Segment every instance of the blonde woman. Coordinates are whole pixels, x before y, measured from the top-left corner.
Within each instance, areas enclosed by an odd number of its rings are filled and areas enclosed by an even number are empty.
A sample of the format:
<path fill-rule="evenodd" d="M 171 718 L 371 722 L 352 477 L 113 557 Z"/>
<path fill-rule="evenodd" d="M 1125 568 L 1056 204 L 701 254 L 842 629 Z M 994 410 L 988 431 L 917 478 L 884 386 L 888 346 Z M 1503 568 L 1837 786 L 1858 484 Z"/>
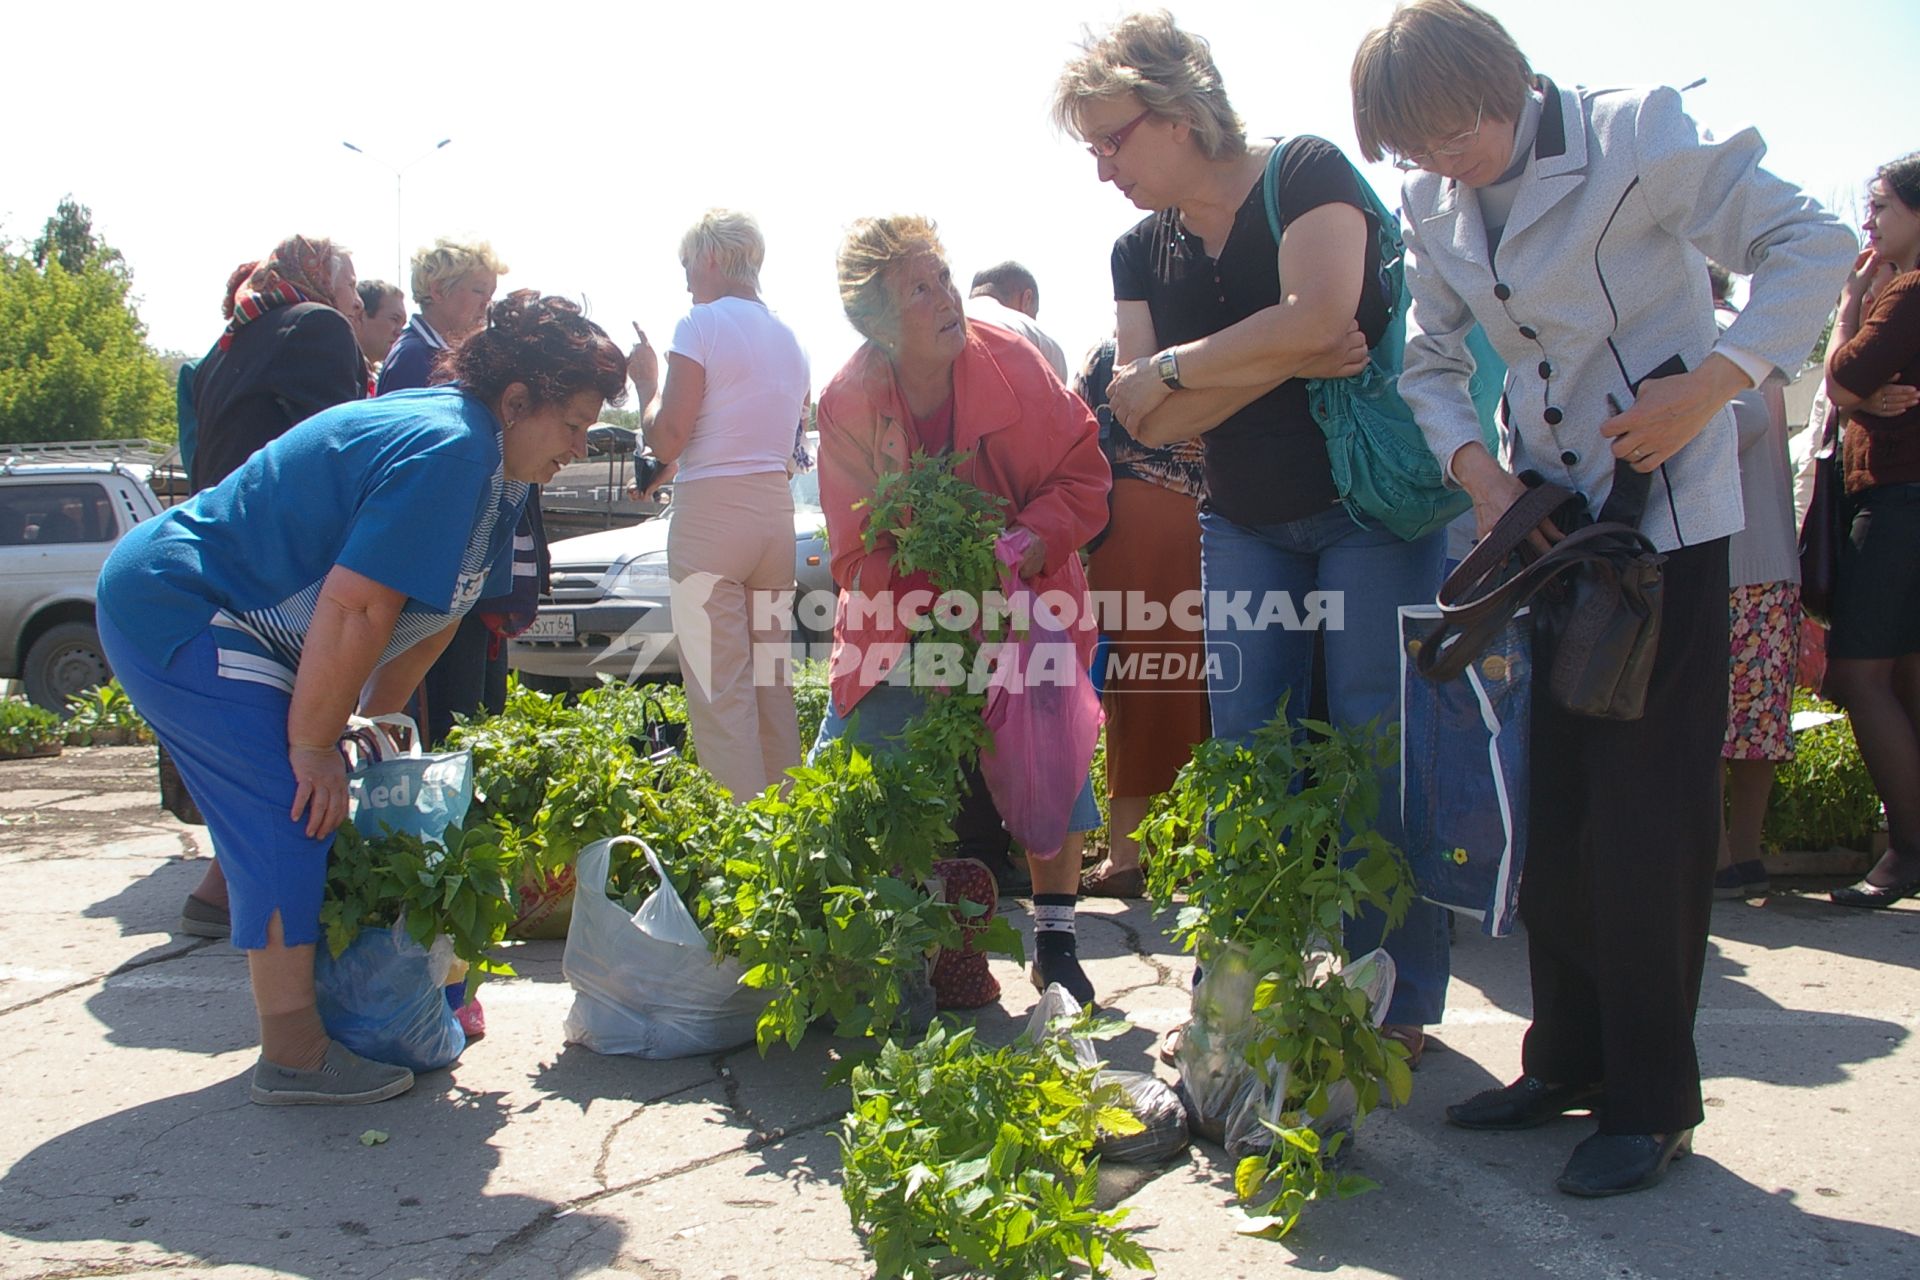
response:
<path fill-rule="evenodd" d="M 458 242 L 443 237 L 414 255 L 411 266 L 411 290 L 417 311 L 387 354 L 376 386 L 379 394 L 429 385 L 440 354 L 481 328 L 500 279 L 509 269 L 486 241 Z"/>
<path fill-rule="evenodd" d="M 800 759 L 796 714 L 783 663 L 789 630 L 767 620 L 786 616 L 795 584 L 793 505 L 787 482 L 796 426 L 811 394 L 808 361 L 794 333 L 760 298 L 758 282 L 766 248 L 759 226 L 745 213 L 716 209 L 703 214 L 682 239 L 680 259 L 693 305 L 678 324 L 668 351 L 665 384 L 660 386 L 659 359 L 642 333 L 629 367 L 642 404 L 650 404 L 642 430 L 648 450 L 666 466 L 653 484 L 676 483 L 667 550 L 679 647 L 694 742 L 701 763 L 741 801 L 777 783 Z"/>

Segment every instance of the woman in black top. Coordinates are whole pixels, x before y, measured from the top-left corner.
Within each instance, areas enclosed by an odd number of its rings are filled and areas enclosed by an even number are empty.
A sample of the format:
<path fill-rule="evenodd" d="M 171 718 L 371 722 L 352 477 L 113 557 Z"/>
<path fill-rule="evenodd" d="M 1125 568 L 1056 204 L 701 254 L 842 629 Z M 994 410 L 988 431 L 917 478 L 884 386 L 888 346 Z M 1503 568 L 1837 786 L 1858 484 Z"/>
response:
<path fill-rule="evenodd" d="M 1200 521 L 1213 735 L 1241 739 L 1272 718 L 1283 696 L 1293 717 L 1306 715 L 1315 674 L 1315 630 L 1324 630 L 1325 688 L 1331 718 L 1339 724 L 1394 723 L 1398 712 L 1398 605 L 1431 600 L 1442 576 L 1443 535 L 1407 542 L 1373 523 L 1356 521 L 1337 501 L 1324 436 L 1308 411 L 1306 378 L 1352 375 L 1387 326 L 1386 302 L 1357 174 L 1334 145 L 1317 138 L 1248 144 L 1204 41 L 1177 28 L 1165 14 L 1133 15 L 1087 46 L 1062 75 L 1053 106 L 1057 122 L 1089 143 L 1099 175 L 1150 215 L 1116 241 L 1112 255 L 1119 364 L 1109 393 L 1116 417 L 1144 444 L 1201 439 L 1207 494 Z M 1385 943 L 1400 974 L 1387 1022 L 1418 1059 L 1424 1026 L 1440 1022 L 1448 973 L 1447 938 L 1441 909 L 1419 902 Z M 1265 211 L 1262 179 L 1277 164 L 1283 242 L 1277 245 Z M 1379 943 L 1383 922 L 1364 916 L 1348 923 L 1347 946 L 1357 954 Z M 1379 826 L 1398 843 L 1397 779 L 1387 778 Z"/>

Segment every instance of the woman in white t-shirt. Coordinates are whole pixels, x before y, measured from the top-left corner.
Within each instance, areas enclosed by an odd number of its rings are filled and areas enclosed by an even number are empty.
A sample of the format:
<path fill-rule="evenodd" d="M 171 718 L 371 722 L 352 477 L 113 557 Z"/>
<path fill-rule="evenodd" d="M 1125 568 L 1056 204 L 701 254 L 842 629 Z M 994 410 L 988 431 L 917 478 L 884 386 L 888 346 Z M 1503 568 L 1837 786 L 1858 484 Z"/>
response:
<path fill-rule="evenodd" d="M 648 449 L 665 465 L 653 487 L 672 477 L 675 487 L 668 546 L 674 620 L 694 739 L 701 763 L 741 801 L 777 783 L 801 758 L 787 666 L 794 571 L 793 501 L 787 485 L 796 434 L 809 400 L 808 362 L 793 331 L 767 308 L 758 295 L 758 273 L 766 252 L 759 226 L 745 213 L 711 209 L 685 234 L 679 251 L 693 305 L 674 331 L 662 390 L 658 357 L 642 333 L 628 366 L 642 404 L 650 404 L 643 429 Z"/>

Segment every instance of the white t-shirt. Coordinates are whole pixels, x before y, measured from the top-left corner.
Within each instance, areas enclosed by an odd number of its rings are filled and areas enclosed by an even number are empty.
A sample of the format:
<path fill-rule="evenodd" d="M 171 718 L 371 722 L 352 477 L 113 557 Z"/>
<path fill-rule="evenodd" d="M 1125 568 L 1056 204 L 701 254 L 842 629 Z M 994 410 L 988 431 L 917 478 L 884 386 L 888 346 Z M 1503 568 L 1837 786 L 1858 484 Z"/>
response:
<path fill-rule="evenodd" d="M 679 457 L 677 481 L 787 471 L 810 385 L 809 362 L 793 331 L 760 302 L 730 296 L 693 306 L 677 325 L 668 351 L 699 363 L 705 372 L 705 390 L 689 443 Z"/>
<path fill-rule="evenodd" d="M 1008 330 L 1026 339 L 1037 348 L 1064 383 L 1068 376 L 1066 359 L 1062 348 L 1034 320 L 1023 313 L 1006 306 L 990 295 L 979 295 L 965 299 L 964 310 L 968 317 Z"/>

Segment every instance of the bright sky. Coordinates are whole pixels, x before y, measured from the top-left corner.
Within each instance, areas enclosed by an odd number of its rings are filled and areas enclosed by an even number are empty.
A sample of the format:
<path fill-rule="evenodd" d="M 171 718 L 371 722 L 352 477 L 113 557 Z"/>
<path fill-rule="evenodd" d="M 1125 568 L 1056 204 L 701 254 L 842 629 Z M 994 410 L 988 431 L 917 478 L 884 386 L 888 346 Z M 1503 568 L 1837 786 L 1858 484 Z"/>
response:
<path fill-rule="evenodd" d="M 342 2 L 321 8 L 212 0 L 195 5 L 87 5 L 84 50 L 23 36 L 0 87 L 0 235 L 29 241 L 66 192 L 93 208 L 96 228 L 128 258 L 154 346 L 202 353 L 218 333 L 220 290 L 231 267 L 294 232 L 333 236 L 352 247 L 362 277 L 395 278 L 394 166 L 453 140 L 406 169 L 401 240 L 408 253 L 438 233 L 487 237 L 512 267 L 503 284 L 580 297 L 623 346 L 637 319 L 662 346 L 687 303 L 676 257 L 680 234 L 703 208 L 724 204 L 754 213 L 770 244 L 762 291 L 803 337 L 820 387 L 858 344 L 839 308 L 832 260 L 842 228 L 859 215 L 918 210 L 938 219 L 957 277 L 1010 256 L 1028 263 L 1042 284 L 1041 320 L 1074 359 L 1111 327 L 1110 242 L 1142 215 L 1095 178 L 1093 161 L 1046 118 L 1051 86 L 1087 22 L 1108 23 L 1131 7 L 1109 1 L 971 0 L 937 6 L 870 0 L 643 4 L 553 0 L 530 6 Z M 1721 135 L 1755 123 L 1771 143 L 1770 167 L 1850 216 L 1875 165 L 1920 146 L 1910 102 L 1878 50 L 1916 47 L 1920 8 L 1910 0 L 1611 0 L 1604 4 L 1490 2 L 1537 68 L 1564 84 L 1709 83 L 1687 94 L 1694 115 Z M 1390 0 L 1186 0 L 1175 17 L 1211 41 L 1232 98 L 1252 134 L 1320 133 L 1355 154 L 1347 77 L 1357 40 L 1392 11 Z M 1368 175 L 1397 204 L 1397 173 L 1378 165 Z"/>

